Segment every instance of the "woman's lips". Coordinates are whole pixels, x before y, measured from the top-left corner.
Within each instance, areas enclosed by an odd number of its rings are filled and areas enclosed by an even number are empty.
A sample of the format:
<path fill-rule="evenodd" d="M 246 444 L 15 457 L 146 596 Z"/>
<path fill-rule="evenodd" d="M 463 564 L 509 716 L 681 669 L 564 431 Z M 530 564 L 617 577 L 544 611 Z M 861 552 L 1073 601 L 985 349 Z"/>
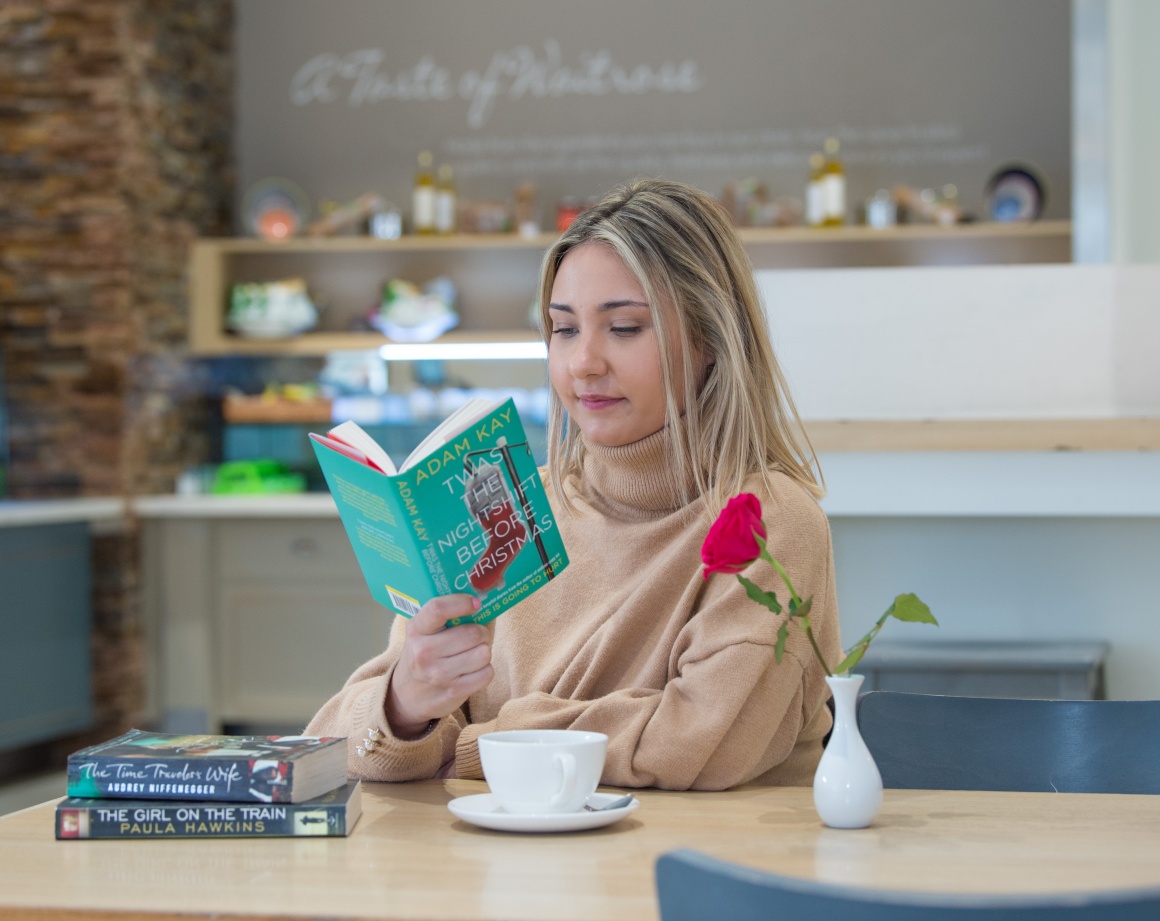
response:
<path fill-rule="evenodd" d="M 595 395 L 582 395 L 579 399 L 581 404 L 585 409 L 592 410 L 599 410 L 606 409 L 622 402 L 623 398 L 604 397 Z"/>

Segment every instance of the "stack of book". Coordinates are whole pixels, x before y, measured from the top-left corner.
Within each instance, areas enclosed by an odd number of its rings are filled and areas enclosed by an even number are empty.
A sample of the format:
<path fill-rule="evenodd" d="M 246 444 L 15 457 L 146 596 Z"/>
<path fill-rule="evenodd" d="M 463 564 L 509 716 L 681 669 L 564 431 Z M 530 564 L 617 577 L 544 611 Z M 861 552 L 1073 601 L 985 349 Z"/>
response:
<path fill-rule="evenodd" d="M 265 836 L 342 836 L 350 834 L 361 812 L 361 783 L 346 780 L 346 747 L 344 738 L 288 736 L 178 735 L 136 730 L 71 754 L 67 764 L 67 796 L 56 808 L 56 839 L 246 837 Z"/>

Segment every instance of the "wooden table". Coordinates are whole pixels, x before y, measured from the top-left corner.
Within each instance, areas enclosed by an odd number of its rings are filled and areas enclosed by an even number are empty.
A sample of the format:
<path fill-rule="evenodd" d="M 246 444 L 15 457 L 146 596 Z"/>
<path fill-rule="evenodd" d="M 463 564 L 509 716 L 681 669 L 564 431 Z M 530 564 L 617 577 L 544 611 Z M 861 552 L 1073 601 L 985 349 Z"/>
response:
<path fill-rule="evenodd" d="M 643 805 L 630 817 L 604 829 L 569 834 L 535 835 L 485 831 L 457 820 L 444 806 L 454 796 L 487 791 L 483 784 L 464 780 L 366 785 L 363 815 L 349 839 L 237 839 L 146 841 L 54 841 L 51 802 L 0 818 L 0 918 L 100 920 L 127 911 L 172 918 L 190 914 L 428 919 L 657 919 L 653 872 L 657 855 L 676 847 L 692 847 L 721 858 L 808 878 L 876 887 L 971 892 L 1045 892 L 1160 885 L 1160 797 L 887 790 L 883 811 L 872 828 L 854 831 L 827 830 L 816 817 L 809 788 L 743 788 L 723 793 L 637 792 Z"/>

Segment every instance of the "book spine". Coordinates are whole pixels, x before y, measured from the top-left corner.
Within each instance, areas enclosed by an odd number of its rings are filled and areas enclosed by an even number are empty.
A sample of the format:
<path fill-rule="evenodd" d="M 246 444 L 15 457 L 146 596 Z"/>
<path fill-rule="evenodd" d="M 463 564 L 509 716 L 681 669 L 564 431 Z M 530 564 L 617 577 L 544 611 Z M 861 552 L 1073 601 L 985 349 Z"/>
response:
<path fill-rule="evenodd" d="M 436 594 L 423 554 L 426 544 L 422 522 L 423 516 L 414 493 L 403 475 L 388 476 L 331 450 L 315 441 L 313 446 L 342 522 L 372 597 L 380 604 L 407 617 L 412 617 L 426 600 Z"/>
<path fill-rule="evenodd" d="M 131 804 L 104 801 L 82 805 L 63 803 L 56 809 L 56 838 L 60 840 L 81 839 L 121 839 L 320 836 L 343 836 L 348 833 L 346 804 L 237 804 L 208 805 L 199 803 Z"/>
<path fill-rule="evenodd" d="M 414 617 L 425 602 L 438 595 L 447 594 L 450 590 L 437 556 L 433 555 L 433 537 L 429 531 L 421 505 L 416 501 L 419 493 L 410 470 L 390 477 L 390 487 L 388 491 L 396 519 L 407 534 L 410 545 L 422 564 L 414 569 L 415 577 L 424 585 L 415 598 L 404 594 L 390 583 L 384 585 L 389 601 L 389 607 L 409 618 Z"/>
<path fill-rule="evenodd" d="M 264 759 L 254 764 L 247 759 L 159 757 L 155 759 L 126 759 L 113 756 L 90 755 L 82 758 L 70 757 L 67 768 L 67 793 L 68 797 L 272 803 L 289 803 L 292 796 L 293 762 Z"/>
<path fill-rule="evenodd" d="M 420 601 L 424 603 L 431 598 L 455 591 L 438 549 L 438 536 L 430 525 L 425 509 L 429 509 L 429 502 L 419 498 L 427 491 L 420 481 L 413 468 L 397 475 L 393 479 L 394 498 L 399 512 L 399 519 L 407 530 L 410 539 L 422 561 L 422 567 L 418 575 L 426 582 L 424 596 Z M 396 608 L 410 618 L 418 613 L 419 607 L 396 603 Z M 393 595 L 392 601 L 399 602 Z"/>

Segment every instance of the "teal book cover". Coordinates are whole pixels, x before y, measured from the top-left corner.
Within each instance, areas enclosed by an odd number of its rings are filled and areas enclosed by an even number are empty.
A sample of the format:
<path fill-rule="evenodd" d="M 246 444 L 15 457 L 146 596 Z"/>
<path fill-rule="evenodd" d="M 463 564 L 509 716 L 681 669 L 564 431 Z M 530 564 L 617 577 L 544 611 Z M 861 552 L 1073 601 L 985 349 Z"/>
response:
<path fill-rule="evenodd" d="M 481 610 L 470 619 L 485 624 L 548 583 L 568 565 L 568 558 L 514 402 L 510 399 L 435 439 L 439 443 L 408 459 L 397 474 L 385 455 L 377 468 L 373 461 L 375 445 L 358 441 L 369 437 L 357 429 L 345 444 L 336 440 L 350 422 L 330 431 L 332 437 L 312 436 L 312 444 L 373 599 L 403 616 L 413 617 L 431 597 L 452 593 L 475 593 L 481 600 Z"/>
<path fill-rule="evenodd" d="M 346 748 L 342 737 L 175 734 L 132 729 L 118 737 L 75 751 L 67 758 L 67 793 L 68 797 L 95 798 L 190 800 L 241 802 L 298 802 L 318 796 L 343 784 L 346 778 Z"/>

